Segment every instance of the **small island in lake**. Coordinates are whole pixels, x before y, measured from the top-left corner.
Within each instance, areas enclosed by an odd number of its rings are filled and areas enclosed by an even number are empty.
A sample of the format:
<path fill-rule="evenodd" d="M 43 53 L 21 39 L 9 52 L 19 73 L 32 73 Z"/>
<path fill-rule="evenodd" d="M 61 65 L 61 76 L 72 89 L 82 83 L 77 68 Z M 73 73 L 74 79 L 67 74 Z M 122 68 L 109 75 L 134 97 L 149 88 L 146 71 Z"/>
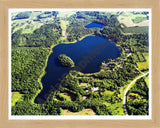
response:
<path fill-rule="evenodd" d="M 69 67 L 74 67 L 74 63 L 72 59 L 64 54 L 62 54 L 58 56 L 58 59 L 62 66 Z"/>

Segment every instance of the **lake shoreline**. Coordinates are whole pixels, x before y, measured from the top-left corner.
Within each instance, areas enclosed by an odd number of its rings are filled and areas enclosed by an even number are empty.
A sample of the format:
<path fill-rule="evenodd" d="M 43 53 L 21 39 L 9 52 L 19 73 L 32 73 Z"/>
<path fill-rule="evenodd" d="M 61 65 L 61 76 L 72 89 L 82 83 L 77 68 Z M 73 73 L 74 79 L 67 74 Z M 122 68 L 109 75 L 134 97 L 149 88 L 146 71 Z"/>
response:
<path fill-rule="evenodd" d="M 40 93 L 43 89 L 43 85 L 41 81 L 43 77 L 46 73 L 45 69 L 46 69 L 50 55 L 53 53 L 53 48 L 58 45 L 61 44 L 69 44 L 79 42 L 76 40 L 71 42 L 66 42 L 60 43 L 53 45 L 50 47 L 50 51 L 48 55 L 47 56 L 45 63 L 45 65 L 42 70 L 43 70 L 41 74 L 38 79 L 38 83 L 40 84 L 41 89 L 37 90 L 37 92 L 33 98 L 32 97 L 31 103 L 35 104 L 33 103 L 38 104 L 34 102 L 36 98 Z M 86 37 L 89 36 L 96 36 L 92 34 L 88 34 L 86 35 L 82 37 L 81 37 L 79 41 L 80 41 Z"/>
<path fill-rule="evenodd" d="M 45 69 L 46 69 L 48 62 L 49 58 L 53 51 L 52 49 L 57 45 L 58 45 L 57 43 L 56 45 L 52 45 L 50 49 L 49 47 L 50 50 L 48 55 L 47 56 L 46 61 L 45 59 L 45 64 L 42 70 L 42 72 L 38 79 L 38 83 L 40 84 L 40 88 L 42 89 L 37 90 L 37 92 L 33 98 L 31 99 L 31 103 L 36 104 L 38 104 L 34 102 L 39 93 L 43 90 L 43 85 L 41 81 L 43 77 L 46 73 Z"/>
<path fill-rule="evenodd" d="M 33 96 L 32 103 L 38 104 L 34 102 L 36 98 L 40 93 L 43 89 L 44 88 L 42 83 L 42 79 L 43 77 L 46 73 L 46 69 L 50 55 L 54 52 L 53 49 L 54 47 L 60 44 L 69 44 L 76 43 L 80 41 L 89 36 L 97 36 L 92 34 L 88 34 L 84 36 L 79 39 L 78 41 L 76 40 L 72 42 L 67 42 L 59 43 L 55 45 L 53 45 L 49 48 L 50 50 L 49 54 L 47 56 L 45 63 L 45 65 L 42 70 L 43 70 L 42 74 L 40 75 L 38 81 L 40 85 L 41 89 L 37 90 L 37 92 L 34 97 Z M 115 42 L 107 41 L 110 43 L 112 43 L 117 44 Z"/>
<path fill-rule="evenodd" d="M 83 39 L 88 36 L 96 36 L 93 34 L 88 34 L 82 37 L 78 40 L 75 40 L 71 42 L 67 41 L 66 41 L 60 44 L 68 44 L 75 43 L 82 40 Z"/>

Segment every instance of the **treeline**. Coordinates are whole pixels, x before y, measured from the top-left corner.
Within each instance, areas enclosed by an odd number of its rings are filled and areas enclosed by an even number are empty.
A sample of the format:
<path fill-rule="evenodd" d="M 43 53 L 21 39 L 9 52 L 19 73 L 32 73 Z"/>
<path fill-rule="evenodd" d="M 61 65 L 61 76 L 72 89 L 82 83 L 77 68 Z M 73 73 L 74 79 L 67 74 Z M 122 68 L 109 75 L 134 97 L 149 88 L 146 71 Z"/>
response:
<path fill-rule="evenodd" d="M 50 17 L 55 16 L 56 17 L 58 13 L 57 11 L 46 11 L 37 16 L 38 19 L 41 19 Z"/>
<path fill-rule="evenodd" d="M 102 24 L 108 27 L 113 29 L 113 28 L 117 26 L 116 25 L 120 24 L 119 23 L 117 19 L 117 16 L 116 15 L 112 15 L 109 13 L 99 12 L 95 11 L 91 12 L 93 11 L 82 11 L 78 12 L 75 12 L 77 13 L 69 18 L 68 19 L 70 23 L 70 25 L 67 29 L 67 35 L 68 33 L 67 39 L 70 41 L 78 40 L 85 35 L 89 34 L 93 34 L 97 31 L 101 31 L 100 30 L 99 28 L 91 28 L 89 29 L 85 28 L 86 25 L 92 22 L 94 22 Z"/>
<path fill-rule="evenodd" d="M 51 24 L 46 24 L 42 26 L 38 29 L 37 29 L 31 34 L 24 34 L 20 33 L 23 31 L 20 30 L 16 31 L 12 36 L 12 45 L 16 47 L 18 46 L 37 47 L 41 47 L 41 46 L 45 47 L 49 47 L 53 45 L 53 44 L 57 44 L 58 42 L 59 37 L 60 39 L 61 33 L 62 31 L 60 26 L 59 23 L 55 23 Z"/>
<path fill-rule="evenodd" d="M 25 12 L 21 12 L 16 15 L 15 18 L 11 19 L 13 20 L 22 19 L 27 19 L 31 16 L 32 12 L 33 11 L 23 11 Z"/>

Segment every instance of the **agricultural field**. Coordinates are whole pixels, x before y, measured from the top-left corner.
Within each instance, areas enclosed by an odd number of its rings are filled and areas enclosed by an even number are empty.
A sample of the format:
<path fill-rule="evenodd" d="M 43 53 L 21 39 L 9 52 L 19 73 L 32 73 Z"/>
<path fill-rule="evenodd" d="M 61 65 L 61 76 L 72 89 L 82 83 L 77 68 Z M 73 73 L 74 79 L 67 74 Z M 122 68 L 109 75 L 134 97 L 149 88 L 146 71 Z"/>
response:
<path fill-rule="evenodd" d="M 137 65 L 138 67 L 141 71 L 149 69 L 149 53 L 143 53 L 144 56 L 146 60 L 143 62 L 137 62 Z"/>
<path fill-rule="evenodd" d="M 148 33 L 148 28 L 149 30 L 148 26 L 138 26 L 134 27 L 128 27 L 123 29 L 124 31 L 124 33 L 132 33 L 136 34 L 141 33 Z"/>
<path fill-rule="evenodd" d="M 13 15 L 11 25 L 12 23 L 12 33 L 16 32 L 18 30 L 22 30 L 23 35 L 24 34 L 29 33 L 33 33 L 34 31 L 35 30 L 39 28 L 46 23 L 50 23 L 54 21 L 55 16 L 54 15 L 54 11 L 53 13 L 51 12 L 44 12 L 44 13 L 41 11 L 37 11 L 33 13 L 32 12 L 28 13 L 29 12 L 19 12 L 21 13 L 17 12 L 13 14 L 15 15 Z"/>
<path fill-rule="evenodd" d="M 119 22 L 124 24 L 128 27 L 141 26 L 148 26 L 149 25 L 148 18 L 148 14 L 141 14 L 143 13 L 136 14 L 132 12 L 123 12 L 117 17 L 119 18 L 117 18 Z"/>

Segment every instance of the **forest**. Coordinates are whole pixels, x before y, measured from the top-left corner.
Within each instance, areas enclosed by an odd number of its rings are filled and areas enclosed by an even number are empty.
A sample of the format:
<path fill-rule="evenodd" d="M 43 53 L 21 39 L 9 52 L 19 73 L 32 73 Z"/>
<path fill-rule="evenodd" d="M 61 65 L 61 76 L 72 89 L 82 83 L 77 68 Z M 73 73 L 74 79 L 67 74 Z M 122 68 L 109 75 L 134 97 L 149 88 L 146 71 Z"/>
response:
<path fill-rule="evenodd" d="M 119 12 L 115 13 L 110 12 L 88 11 L 78 11 L 70 16 L 65 18 L 58 17 L 58 12 L 54 11 L 48 11 L 38 14 L 35 20 L 41 21 L 54 16 L 56 22 L 45 23 L 31 33 L 23 33 L 24 30 L 20 29 L 12 33 L 12 82 L 12 92 L 19 92 L 22 96 L 12 107 L 12 115 L 62 115 L 63 111 L 67 110 L 71 112 L 79 112 L 88 108 L 93 110 L 96 115 L 125 115 L 123 105 L 123 94 L 128 84 L 143 72 L 149 72 L 148 61 L 149 44 L 148 33 L 148 26 L 139 33 L 135 27 L 131 34 L 124 33 L 131 30 L 133 28 L 123 28 L 117 19 L 120 14 Z M 107 41 L 114 42 L 121 50 L 121 57 L 113 60 L 109 59 L 101 63 L 99 72 L 91 73 L 83 73 L 72 69 L 61 81 L 58 89 L 53 91 L 49 96 L 44 104 L 38 104 L 34 103 L 36 96 L 42 91 L 43 87 L 41 79 L 45 73 L 48 58 L 51 53 L 54 46 L 67 41 L 68 42 L 77 41 L 87 35 L 103 36 Z M 148 91 L 149 91 L 146 80 L 143 78 L 137 81 L 127 93 L 127 108 L 129 115 L 148 115 L 149 101 Z M 66 66 L 73 67 L 74 63 L 71 58 L 65 55 L 60 55 L 59 58 L 61 64 Z M 33 12 L 20 12 L 11 20 L 27 19 L 31 17 Z M 62 31 L 61 20 L 68 21 L 68 25 L 66 29 L 67 36 L 65 40 L 62 39 Z M 98 28 L 92 28 L 88 29 L 84 27 L 91 22 L 101 23 L 105 26 L 102 29 Z M 144 20 L 146 19 L 135 18 L 134 22 L 138 24 L 140 20 Z M 142 14 L 147 15 L 147 12 Z M 131 12 L 135 15 L 137 13 Z"/>
<path fill-rule="evenodd" d="M 59 62 L 60 62 L 62 66 L 70 67 L 74 67 L 74 63 L 72 59 L 64 54 L 62 54 L 58 56 Z"/>

